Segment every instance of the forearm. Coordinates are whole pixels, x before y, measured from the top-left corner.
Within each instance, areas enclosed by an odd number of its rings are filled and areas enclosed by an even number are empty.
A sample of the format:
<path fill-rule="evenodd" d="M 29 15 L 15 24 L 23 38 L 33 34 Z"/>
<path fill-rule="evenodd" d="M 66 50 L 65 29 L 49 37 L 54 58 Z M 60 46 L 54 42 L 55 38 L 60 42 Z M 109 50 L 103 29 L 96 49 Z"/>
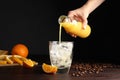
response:
<path fill-rule="evenodd" d="M 89 14 L 93 11 L 105 1 L 106 0 L 89 0 L 81 7 L 85 10 L 87 10 L 85 11 Z"/>

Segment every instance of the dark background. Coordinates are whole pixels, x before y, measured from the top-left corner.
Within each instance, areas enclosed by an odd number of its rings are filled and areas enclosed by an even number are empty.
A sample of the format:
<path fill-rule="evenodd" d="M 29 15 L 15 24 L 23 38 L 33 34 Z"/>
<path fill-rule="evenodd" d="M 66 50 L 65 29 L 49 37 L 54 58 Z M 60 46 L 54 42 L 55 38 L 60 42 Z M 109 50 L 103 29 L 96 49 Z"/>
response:
<path fill-rule="evenodd" d="M 0 49 L 7 50 L 11 51 L 11 49 L 14 45 L 18 43 L 22 43 L 28 46 L 30 55 L 37 55 L 42 54 L 47 55 L 49 54 L 48 45 L 48 41 L 53 40 L 58 40 L 59 25 L 57 20 L 60 15 L 67 15 L 68 11 L 74 9 L 75 9 L 83 5 L 86 1 L 87 0 L 7 0 L 8 1 L 4 0 L 0 1 Z M 120 19 L 117 16 L 118 12 L 118 8 L 115 3 L 111 0 L 107 0 L 94 11 L 91 13 L 88 19 L 88 23 L 91 27 L 92 31 L 91 35 L 87 38 L 83 39 L 78 37 L 79 38 L 73 38 L 69 35 L 63 30 L 62 33 L 62 40 L 69 41 L 74 41 L 74 51 L 73 49 L 74 57 L 75 59 L 92 60 L 99 60 L 112 61 L 119 62 L 119 48 L 117 47 L 118 41 L 117 43 L 118 38 L 117 34 L 120 34 L 115 30 L 118 30 L 116 24 L 117 24 L 116 19 Z"/>

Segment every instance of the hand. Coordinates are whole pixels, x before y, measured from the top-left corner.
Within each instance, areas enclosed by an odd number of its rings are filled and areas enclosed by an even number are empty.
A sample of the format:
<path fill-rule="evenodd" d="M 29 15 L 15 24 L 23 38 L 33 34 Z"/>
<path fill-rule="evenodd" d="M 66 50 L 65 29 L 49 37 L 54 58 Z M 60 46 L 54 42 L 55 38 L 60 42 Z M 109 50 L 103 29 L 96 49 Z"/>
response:
<path fill-rule="evenodd" d="M 73 10 L 68 12 L 68 17 L 72 20 L 70 21 L 74 20 L 82 22 L 83 24 L 82 28 L 85 29 L 86 29 L 87 23 L 88 23 L 87 16 L 88 18 L 88 13 L 87 13 L 83 10 L 81 9 L 83 8 L 78 8 L 80 9 Z M 73 37 L 76 38 L 77 36 L 77 35 L 69 33 L 67 34 L 69 34 Z"/>
<path fill-rule="evenodd" d="M 88 15 L 88 14 L 84 9 L 80 8 L 79 9 L 73 10 L 68 12 L 68 17 L 72 20 L 74 20 L 82 22 L 83 24 L 82 28 L 85 29 L 86 29 L 86 28 L 88 21 L 87 19 Z"/>
<path fill-rule="evenodd" d="M 72 20 L 76 20 L 82 22 L 83 24 L 82 28 L 85 29 L 86 29 L 86 28 L 88 21 L 87 19 L 90 13 L 93 11 L 105 1 L 106 0 L 88 0 L 83 6 L 77 9 L 69 11 L 68 13 L 68 17 Z M 77 35 L 71 34 L 72 37 L 74 35 L 75 36 Z M 70 34 L 70 33 L 69 32 L 69 34 Z"/>

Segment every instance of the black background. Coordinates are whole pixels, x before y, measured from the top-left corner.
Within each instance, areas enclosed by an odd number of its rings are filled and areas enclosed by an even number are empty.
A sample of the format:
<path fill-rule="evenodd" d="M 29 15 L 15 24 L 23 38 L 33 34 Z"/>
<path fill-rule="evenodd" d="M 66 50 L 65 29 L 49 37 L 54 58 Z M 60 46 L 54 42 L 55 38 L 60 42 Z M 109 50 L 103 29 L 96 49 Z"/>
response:
<path fill-rule="evenodd" d="M 75 9 L 83 5 L 86 1 L 87 0 L 7 0 L 8 1 L 4 0 L 0 1 L 0 49 L 9 50 L 10 53 L 12 46 L 18 43 L 23 43 L 28 46 L 30 55 L 31 54 L 37 55 L 42 54 L 47 55 L 49 54 L 48 45 L 48 41 L 54 40 L 58 40 L 59 25 L 57 20 L 60 15 L 67 15 L 68 11 L 74 9 Z M 119 36 L 117 36 L 118 24 L 116 21 L 117 17 L 119 19 L 117 15 L 119 10 L 115 3 L 111 0 L 107 0 L 94 11 L 91 13 L 88 19 L 88 23 L 91 27 L 92 31 L 91 35 L 87 38 L 83 39 L 78 37 L 79 38 L 74 38 L 69 35 L 63 30 L 62 33 L 62 40 L 69 41 L 74 41 L 74 48 L 73 52 L 74 54 L 74 58 L 82 59 L 99 60 L 113 61 L 118 62 L 119 60 L 119 49 L 117 46 L 118 42 L 117 41 Z"/>

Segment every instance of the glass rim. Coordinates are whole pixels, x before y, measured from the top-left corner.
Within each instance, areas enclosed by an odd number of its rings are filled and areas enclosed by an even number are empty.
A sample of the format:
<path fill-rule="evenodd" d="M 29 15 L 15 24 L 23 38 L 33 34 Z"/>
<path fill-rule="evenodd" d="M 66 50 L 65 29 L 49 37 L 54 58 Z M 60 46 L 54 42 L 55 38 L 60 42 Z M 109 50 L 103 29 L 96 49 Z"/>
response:
<path fill-rule="evenodd" d="M 50 42 L 60 42 L 56 40 L 52 41 L 47 41 Z M 59 41 L 62 42 L 75 42 L 73 41 Z"/>

